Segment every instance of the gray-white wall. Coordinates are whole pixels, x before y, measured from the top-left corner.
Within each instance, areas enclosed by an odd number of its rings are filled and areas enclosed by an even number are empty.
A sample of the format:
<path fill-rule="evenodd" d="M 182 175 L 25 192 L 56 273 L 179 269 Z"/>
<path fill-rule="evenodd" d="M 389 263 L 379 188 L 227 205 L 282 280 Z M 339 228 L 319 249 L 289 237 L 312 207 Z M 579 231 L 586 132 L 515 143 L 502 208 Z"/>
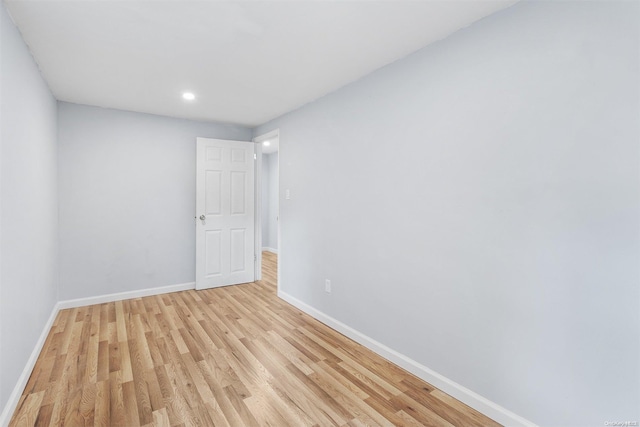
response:
<path fill-rule="evenodd" d="M 13 25 L 3 4 L 0 4 L 0 124 L 1 170 L 0 263 L 0 411 L 3 409 L 39 338 L 57 300 L 57 166 L 56 143 L 56 103 L 18 31 Z"/>
<path fill-rule="evenodd" d="M 254 130 L 255 136 L 280 128 L 280 188 L 291 190 L 291 200 L 281 201 L 281 290 L 523 417 L 544 426 L 602 426 L 606 421 L 640 420 L 639 199 L 639 2 L 521 2 L 298 110 Z M 324 293 L 324 278 L 332 279 L 332 294 Z"/>
<path fill-rule="evenodd" d="M 277 232 L 278 212 L 278 152 L 262 155 L 262 247 L 278 251 L 278 236 Z"/>
<path fill-rule="evenodd" d="M 250 140 L 252 131 L 243 127 L 199 122 L 59 102 L 59 155 L 60 299 L 64 300 L 192 282 L 195 278 L 195 137 Z"/>

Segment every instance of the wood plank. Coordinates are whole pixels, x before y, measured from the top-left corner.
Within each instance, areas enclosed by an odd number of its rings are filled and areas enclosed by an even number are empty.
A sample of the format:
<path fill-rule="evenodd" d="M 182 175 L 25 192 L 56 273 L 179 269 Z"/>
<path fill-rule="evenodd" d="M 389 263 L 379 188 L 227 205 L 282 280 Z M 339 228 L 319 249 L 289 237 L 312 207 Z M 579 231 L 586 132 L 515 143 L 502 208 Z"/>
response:
<path fill-rule="evenodd" d="M 109 417 L 113 425 L 122 426 L 126 425 L 125 401 L 124 400 L 121 371 L 110 373 L 109 383 L 110 389 L 109 407 L 110 411 Z"/>
<path fill-rule="evenodd" d="M 94 425 L 97 427 L 107 427 L 111 425 L 110 412 L 110 391 L 109 380 L 105 381 L 99 381 L 96 385 L 96 392 L 94 414 Z"/>
<path fill-rule="evenodd" d="M 20 407 L 19 407 L 15 417 L 14 416 L 15 425 L 35 425 L 39 412 L 41 408 L 41 404 L 45 394 L 45 390 L 40 392 L 29 394 L 25 399 Z"/>

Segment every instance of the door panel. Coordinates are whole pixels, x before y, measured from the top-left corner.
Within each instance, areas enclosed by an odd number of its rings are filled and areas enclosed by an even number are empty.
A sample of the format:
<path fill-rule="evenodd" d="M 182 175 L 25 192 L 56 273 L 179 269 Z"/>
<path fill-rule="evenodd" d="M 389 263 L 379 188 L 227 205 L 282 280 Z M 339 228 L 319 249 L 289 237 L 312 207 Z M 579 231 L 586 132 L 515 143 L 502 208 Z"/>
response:
<path fill-rule="evenodd" d="M 221 275 L 222 271 L 221 267 L 222 265 L 221 255 L 222 251 L 222 230 L 205 230 L 206 238 L 205 249 L 206 271 L 206 276 L 209 277 L 217 276 Z"/>
<path fill-rule="evenodd" d="M 198 138 L 197 143 L 196 246 L 196 288 L 201 289 L 255 281 L 254 255 L 255 222 L 254 191 L 254 155 L 255 145 L 249 142 L 233 141 Z"/>
<path fill-rule="evenodd" d="M 245 214 L 246 188 L 247 183 L 245 177 L 246 173 L 238 171 L 231 171 L 231 215 L 241 215 Z"/>
<path fill-rule="evenodd" d="M 206 215 L 220 215 L 222 204 L 221 200 L 222 178 L 222 173 L 219 171 L 206 171 L 206 196 L 205 194 L 206 202 L 206 209 L 205 211 Z"/>
<path fill-rule="evenodd" d="M 245 270 L 245 259 L 244 254 L 246 251 L 245 245 L 246 239 L 246 229 L 232 229 L 231 232 L 231 272 L 236 272 Z"/>

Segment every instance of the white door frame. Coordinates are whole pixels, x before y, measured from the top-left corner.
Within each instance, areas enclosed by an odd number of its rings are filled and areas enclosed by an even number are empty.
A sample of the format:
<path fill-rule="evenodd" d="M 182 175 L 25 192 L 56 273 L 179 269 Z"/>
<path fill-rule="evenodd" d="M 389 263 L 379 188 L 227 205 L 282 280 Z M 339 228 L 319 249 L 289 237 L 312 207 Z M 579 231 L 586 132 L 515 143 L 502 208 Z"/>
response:
<path fill-rule="evenodd" d="M 262 276 L 262 209 L 262 142 L 274 138 L 280 138 L 280 134 L 279 127 L 275 129 L 252 139 L 256 144 L 256 151 L 258 159 L 255 176 L 256 180 L 255 189 L 255 208 L 256 216 L 255 220 L 256 244 L 255 252 L 257 255 L 256 264 L 256 270 L 255 274 L 256 280 L 261 280 Z M 280 222 L 280 216 L 278 213 L 277 230 L 278 249 L 277 266 L 277 289 L 280 288 L 281 255 Z M 278 186 L 280 186 L 280 157 L 281 145 L 279 144 L 278 153 L 279 151 L 278 162 Z"/>

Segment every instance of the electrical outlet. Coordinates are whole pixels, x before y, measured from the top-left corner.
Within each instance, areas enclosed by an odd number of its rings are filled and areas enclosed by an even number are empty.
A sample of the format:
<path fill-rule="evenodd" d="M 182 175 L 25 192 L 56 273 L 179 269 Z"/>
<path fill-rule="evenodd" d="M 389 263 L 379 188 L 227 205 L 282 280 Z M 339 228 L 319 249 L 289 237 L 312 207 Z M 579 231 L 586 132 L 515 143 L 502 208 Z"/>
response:
<path fill-rule="evenodd" d="M 331 293 L 331 281 L 328 279 L 326 279 L 325 282 L 325 290 L 327 293 Z"/>

